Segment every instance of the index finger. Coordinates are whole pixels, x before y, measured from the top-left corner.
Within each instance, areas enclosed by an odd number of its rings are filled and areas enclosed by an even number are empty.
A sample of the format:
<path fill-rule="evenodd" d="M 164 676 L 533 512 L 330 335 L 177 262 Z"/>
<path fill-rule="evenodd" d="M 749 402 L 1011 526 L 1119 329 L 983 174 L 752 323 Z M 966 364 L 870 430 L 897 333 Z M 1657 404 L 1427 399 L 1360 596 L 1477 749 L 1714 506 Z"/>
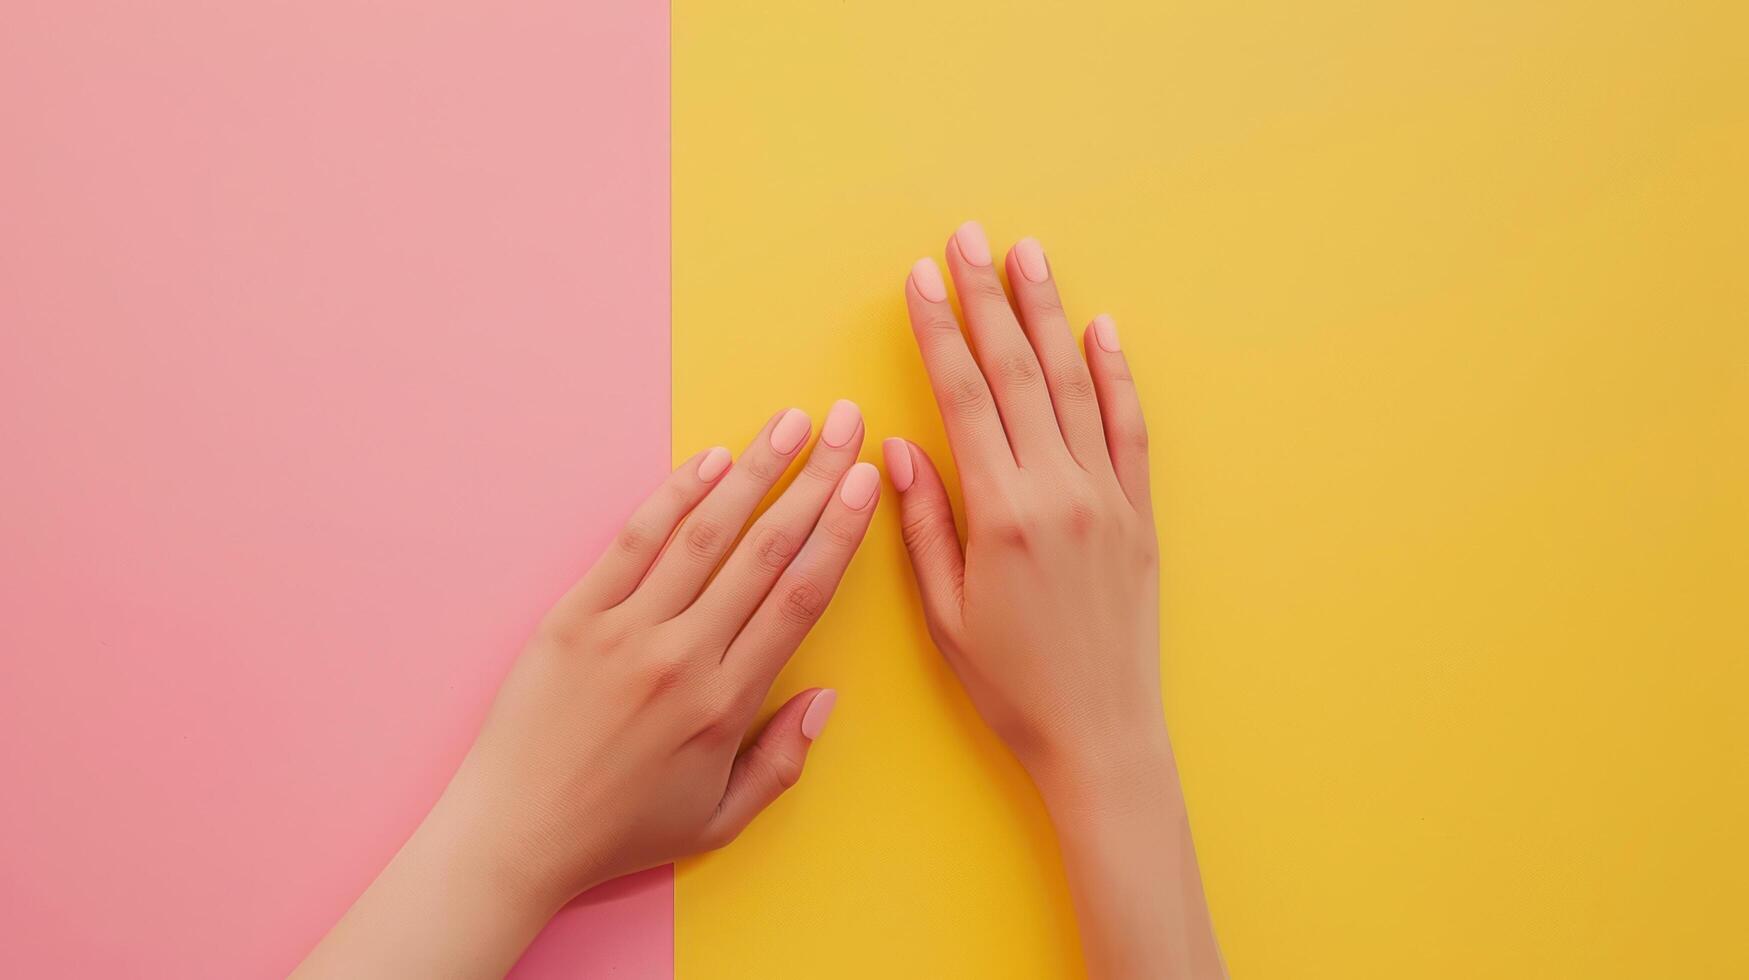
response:
<path fill-rule="evenodd" d="M 924 258 L 915 263 L 905 287 L 909 315 L 962 479 L 974 482 L 1017 466 L 990 389 L 962 334 L 959 323 L 947 299 L 945 284 L 933 259 Z"/>

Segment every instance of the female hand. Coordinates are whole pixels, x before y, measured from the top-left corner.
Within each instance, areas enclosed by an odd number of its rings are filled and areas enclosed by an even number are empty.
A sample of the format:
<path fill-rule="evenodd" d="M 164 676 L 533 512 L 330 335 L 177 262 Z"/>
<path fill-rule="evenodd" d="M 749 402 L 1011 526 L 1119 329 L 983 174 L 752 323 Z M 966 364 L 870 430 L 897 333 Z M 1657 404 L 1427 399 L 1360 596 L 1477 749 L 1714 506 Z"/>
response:
<path fill-rule="evenodd" d="M 1112 319 L 1098 316 L 1085 333 L 1085 360 L 1077 349 L 1041 246 L 1031 238 L 1019 242 L 1006 258 L 1011 304 L 980 226 L 968 222 L 950 238 L 945 255 L 968 327 L 964 335 L 935 262 L 920 259 L 907 279 L 906 302 L 961 477 L 968 534 L 962 550 L 947 493 L 930 459 L 917 445 L 888 439 L 883 454 L 901 500 L 903 528 L 931 634 L 981 714 L 1032 776 L 1055 820 L 1077 900 L 1090 965 L 1097 976 L 1211 976 L 1220 969 L 1198 878 L 1162 708 L 1159 666 L 1159 562 L 1150 495 L 1146 426 Z"/>
<path fill-rule="evenodd" d="M 836 698 L 833 690 L 804 690 L 782 705 L 747 749 L 738 748 L 774 679 L 824 609 L 870 522 L 880 489 L 877 470 L 855 462 L 864 434 L 856 405 L 839 401 L 799 477 L 736 545 L 743 526 L 799 453 L 812 426 L 796 408 L 775 415 L 732 467 L 728 450 L 719 447 L 689 458 L 635 513 L 602 558 L 551 610 L 503 684 L 482 732 L 439 802 L 403 851 L 303 967 L 302 975 L 500 976 L 548 917 L 578 892 L 607 879 L 725 844 L 800 776 L 809 745 L 820 734 Z"/>

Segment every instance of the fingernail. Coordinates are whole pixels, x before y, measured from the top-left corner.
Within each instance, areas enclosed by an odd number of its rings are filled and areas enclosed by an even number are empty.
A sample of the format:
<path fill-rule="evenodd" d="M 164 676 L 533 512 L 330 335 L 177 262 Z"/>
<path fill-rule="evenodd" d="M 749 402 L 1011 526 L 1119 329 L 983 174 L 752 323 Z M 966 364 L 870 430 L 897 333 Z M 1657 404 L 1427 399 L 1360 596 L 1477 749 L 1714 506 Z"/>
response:
<path fill-rule="evenodd" d="M 1049 271 L 1042 246 L 1035 238 L 1027 237 L 1016 243 L 1014 249 L 1018 264 L 1023 275 L 1029 282 L 1042 283 L 1048 279 Z"/>
<path fill-rule="evenodd" d="M 799 409 L 791 408 L 786 411 L 773 428 L 770 435 L 770 447 L 781 455 L 787 455 L 795 451 L 806 439 L 811 429 L 811 421 L 807 415 Z"/>
<path fill-rule="evenodd" d="M 723 447 L 714 447 L 708 451 L 700 461 L 697 468 L 697 474 L 700 480 L 707 482 L 713 482 L 725 472 L 731 463 L 732 456 L 729 450 Z"/>
<path fill-rule="evenodd" d="M 883 440 L 883 454 L 888 474 L 897 492 L 904 493 L 914 482 L 914 469 L 909 444 L 903 439 L 894 437 Z"/>
<path fill-rule="evenodd" d="M 1094 318 L 1090 328 L 1099 347 L 1108 352 L 1118 352 L 1120 348 L 1117 330 L 1115 323 L 1109 315 L 1102 314 Z"/>
<path fill-rule="evenodd" d="M 946 300 L 946 289 L 938 268 L 932 259 L 924 258 L 916 262 L 911 271 L 911 280 L 919 295 L 928 302 L 942 302 Z"/>
<path fill-rule="evenodd" d="M 834 689 L 822 689 L 814 698 L 804 713 L 801 723 L 801 730 L 804 737 L 811 741 L 816 739 L 821 735 L 834 708 L 838 696 Z"/>
<path fill-rule="evenodd" d="M 840 491 L 841 501 L 853 510 L 860 510 L 866 507 L 874 497 L 879 485 L 879 473 L 873 465 L 865 462 L 859 462 L 845 475 Z"/>
<path fill-rule="evenodd" d="M 859 408 L 855 403 L 848 400 L 839 400 L 832 407 L 823 426 L 821 438 L 829 447 L 838 448 L 846 445 L 855 434 L 860 423 L 861 417 Z"/>
<path fill-rule="evenodd" d="M 956 230 L 955 238 L 962 256 L 974 266 L 983 267 L 991 264 L 991 256 L 986 235 L 980 224 L 975 221 L 967 221 Z"/>

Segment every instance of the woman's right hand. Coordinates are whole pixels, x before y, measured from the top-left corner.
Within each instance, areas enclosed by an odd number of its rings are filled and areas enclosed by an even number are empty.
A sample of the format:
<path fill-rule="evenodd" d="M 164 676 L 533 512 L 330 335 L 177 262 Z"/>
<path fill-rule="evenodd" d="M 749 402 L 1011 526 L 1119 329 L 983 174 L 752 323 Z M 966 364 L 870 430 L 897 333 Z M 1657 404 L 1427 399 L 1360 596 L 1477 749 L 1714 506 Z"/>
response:
<path fill-rule="evenodd" d="M 969 349 L 934 261 L 925 258 L 914 265 L 905 290 L 910 316 L 945 422 L 964 491 L 968 535 L 963 553 L 943 483 L 921 447 L 893 438 L 883 446 L 889 474 L 902 495 L 903 526 L 932 636 L 956 671 L 980 712 L 1042 786 L 1087 781 L 1163 749 L 1165 734 L 1159 679 L 1158 556 L 1150 496 L 1146 429 L 1136 391 L 1109 317 L 1097 317 L 1086 333 L 1086 358 L 1077 350 L 1041 248 L 1030 238 L 1016 245 L 1006 261 L 1016 303 L 1011 307 L 980 227 L 969 222 L 950 238 L 945 254 L 973 341 Z"/>
<path fill-rule="evenodd" d="M 1137 393 L 1110 317 L 1096 317 L 1085 333 L 1085 359 L 1077 349 L 1041 246 L 1025 238 L 1006 256 L 1011 305 L 981 227 L 969 221 L 950 238 L 945 254 L 971 339 L 969 348 L 934 261 L 917 261 L 905 289 L 911 321 L 944 419 L 964 493 L 968 536 L 962 550 L 944 484 L 922 448 L 897 438 L 885 441 L 887 470 L 901 497 L 902 521 L 930 632 L 979 711 L 1032 776 L 1057 828 L 1091 974 L 1101 978 L 1204 978 L 1224 975 L 1209 920 L 1162 708 L 1159 665 L 1158 553 L 1151 505 L 1146 431 Z"/>

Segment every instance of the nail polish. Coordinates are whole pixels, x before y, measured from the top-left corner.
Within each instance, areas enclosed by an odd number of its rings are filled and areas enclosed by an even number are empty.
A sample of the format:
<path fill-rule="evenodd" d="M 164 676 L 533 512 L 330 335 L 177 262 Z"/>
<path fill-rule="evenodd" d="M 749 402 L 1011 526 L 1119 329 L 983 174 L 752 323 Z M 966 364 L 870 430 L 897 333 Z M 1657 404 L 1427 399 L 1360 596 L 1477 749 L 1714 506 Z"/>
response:
<path fill-rule="evenodd" d="M 883 440 L 883 455 L 889 477 L 896 491 L 902 493 L 909 489 L 914 481 L 914 470 L 910 447 L 905 440 L 895 437 Z"/>
<path fill-rule="evenodd" d="M 772 429 L 769 439 L 771 448 L 781 455 L 788 455 L 796 451 L 806 439 L 811 429 L 811 421 L 807 415 L 799 409 L 792 408 L 787 410 Z"/>
<path fill-rule="evenodd" d="M 1026 237 L 1015 244 L 1014 250 L 1018 266 L 1025 279 L 1034 283 L 1041 283 L 1049 279 L 1049 270 L 1042 247 L 1036 238 Z"/>
<path fill-rule="evenodd" d="M 822 689 L 813 699 L 804 713 L 801 723 L 801 730 L 804 737 L 811 741 L 815 740 L 821 735 L 837 701 L 837 692 L 833 689 Z"/>
<path fill-rule="evenodd" d="M 873 465 L 865 462 L 859 462 L 850 469 L 843 479 L 840 490 L 841 501 L 852 510 L 860 510 L 868 506 L 875 496 L 879 485 L 879 473 Z"/>
<path fill-rule="evenodd" d="M 954 237 L 963 258 L 973 266 L 984 267 L 991 265 L 991 255 L 986 235 L 980 224 L 975 221 L 967 221 L 956 230 Z"/>
<path fill-rule="evenodd" d="M 1093 319 L 1090 329 L 1098 346 L 1106 352 L 1117 352 L 1121 349 L 1115 323 L 1109 315 L 1101 314 Z"/>
<path fill-rule="evenodd" d="M 832 407 L 822 428 L 821 439 L 828 447 L 839 448 L 847 444 L 856 433 L 861 421 L 859 406 L 848 400 L 839 400 Z"/>
<path fill-rule="evenodd" d="M 924 300 L 934 303 L 944 302 L 947 297 L 945 285 L 938 268 L 932 259 L 924 258 L 918 260 L 912 268 L 910 279 L 919 294 Z"/>
<path fill-rule="evenodd" d="M 697 474 L 699 479 L 707 483 L 715 481 L 726 471 L 732 461 L 732 455 L 728 449 L 720 446 L 709 450 L 700 461 L 697 467 Z"/>

